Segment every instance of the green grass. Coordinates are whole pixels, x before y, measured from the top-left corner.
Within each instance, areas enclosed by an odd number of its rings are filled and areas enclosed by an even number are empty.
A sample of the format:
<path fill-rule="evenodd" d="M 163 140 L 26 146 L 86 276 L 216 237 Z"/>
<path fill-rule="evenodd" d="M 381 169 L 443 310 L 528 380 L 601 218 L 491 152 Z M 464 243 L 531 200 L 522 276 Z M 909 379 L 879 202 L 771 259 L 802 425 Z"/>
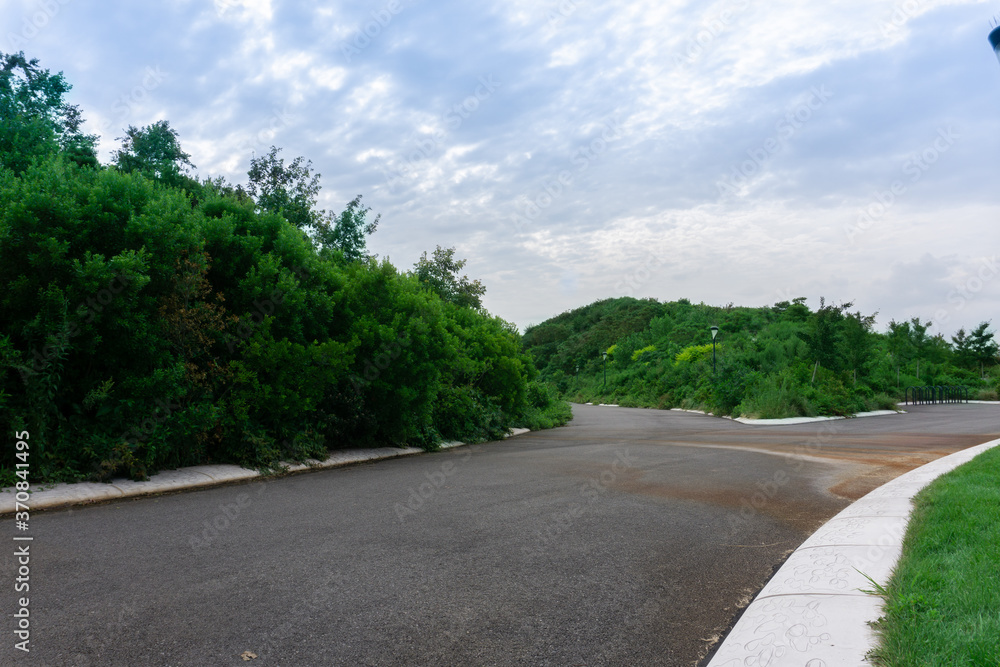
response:
<path fill-rule="evenodd" d="M 994 448 L 932 483 L 915 498 L 915 508 L 904 542 L 903 555 L 888 585 L 878 591 L 885 599 L 884 616 L 874 625 L 881 642 L 868 656 L 875 665 L 896 667 L 921 666 L 1000 666 L 1000 448 Z"/>
<path fill-rule="evenodd" d="M 564 425 L 572 419 L 572 410 L 570 404 L 565 401 L 553 399 L 547 407 L 529 407 L 524 414 L 515 424 L 519 427 L 535 430 L 541 430 L 559 427 Z"/>

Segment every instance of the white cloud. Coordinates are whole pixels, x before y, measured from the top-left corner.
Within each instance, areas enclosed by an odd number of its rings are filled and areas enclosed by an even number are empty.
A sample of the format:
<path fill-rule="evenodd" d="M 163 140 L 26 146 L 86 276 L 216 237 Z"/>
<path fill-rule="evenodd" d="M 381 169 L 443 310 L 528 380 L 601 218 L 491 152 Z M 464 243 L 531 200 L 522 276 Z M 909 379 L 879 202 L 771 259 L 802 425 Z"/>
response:
<path fill-rule="evenodd" d="M 986 42 L 988 11 L 974 0 L 844 0 L 836 3 L 635 0 L 604 5 L 580 0 L 509 0 L 488 5 L 447 0 L 432 4 L 406 2 L 362 52 L 347 60 L 341 50 L 378 10 L 339 2 L 303 7 L 260 0 L 181 1 L 148 5 L 110 0 L 97 12 L 70 5 L 25 49 L 53 71 L 64 70 L 91 124 L 117 117 L 112 105 L 132 88 L 141 63 L 160 64 L 171 75 L 121 122 L 142 125 L 167 117 L 202 173 L 241 179 L 251 152 L 281 145 L 287 160 L 304 154 L 323 175 L 323 205 L 336 210 L 359 192 L 383 219 L 372 248 L 405 269 L 434 245 L 457 246 L 471 275 L 485 279 L 488 308 L 522 325 L 621 291 L 623 279 L 632 295 L 765 305 L 792 296 L 852 301 L 884 318 L 931 317 L 943 307 L 956 327 L 974 325 L 1000 308 L 1000 281 L 989 280 L 959 306 L 951 292 L 977 279 L 986 252 L 996 245 L 1000 201 L 992 159 L 1000 150 L 995 124 L 1000 72 Z M 923 151 L 949 123 L 959 128 L 963 137 L 871 223 L 850 236 L 859 214 L 904 175 L 908 154 Z M 720 198 L 717 184 L 780 132 L 778 124 L 801 105 L 813 87 L 826 85 L 834 94 L 756 167 L 734 196 Z M 510 218 L 566 169 L 573 178 L 524 230 L 515 229 Z M 579 150 L 600 136 L 606 120 L 621 119 L 622 134 L 579 167 Z M 474 94 L 485 75 L 502 83 L 456 123 L 446 114 Z"/>

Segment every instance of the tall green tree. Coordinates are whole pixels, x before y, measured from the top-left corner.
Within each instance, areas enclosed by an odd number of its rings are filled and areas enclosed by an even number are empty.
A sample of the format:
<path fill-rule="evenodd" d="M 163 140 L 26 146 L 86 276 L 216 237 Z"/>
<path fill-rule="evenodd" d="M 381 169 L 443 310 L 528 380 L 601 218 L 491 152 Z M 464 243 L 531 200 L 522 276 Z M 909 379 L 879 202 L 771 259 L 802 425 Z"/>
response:
<path fill-rule="evenodd" d="M 305 231 L 320 224 L 326 212 L 317 209 L 320 175 L 312 173 L 312 163 L 299 156 L 286 165 L 284 160 L 278 156 L 282 149 L 272 146 L 266 155 L 252 158 L 248 172 L 249 182 L 247 190 L 260 210 L 279 214 L 296 227 Z"/>
<path fill-rule="evenodd" d="M 780 315 L 784 319 L 792 321 L 803 322 L 807 320 L 810 314 L 809 308 L 805 304 L 807 297 L 795 297 L 792 302 L 784 301 L 778 302 L 773 306 L 772 310 Z"/>
<path fill-rule="evenodd" d="M 989 331 L 990 321 L 983 321 L 975 329 L 968 333 L 962 327 L 952 338 L 957 363 L 967 368 L 975 368 L 983 372 L 986 365 L 990 365 L 996 362 L 999 347 L 994 338 L 994 332 Z"/>
<path fill-rule="evenodd" d="M 61 152 L 80 165 L 98 166 L 96 154 L 97 136 L 82 133 L 83 116 L 78 106 L 69 104 L 64 98 L 72 88 L 61 72 L 54 75 L 39 66 L 37 59 L 27 59 L 22 51 L 15 54 L 0 53 L 0 165 L 20 174 L 36 159 Z"/>
<path fill-rule="evenodd" d="M 841 325 L 840 346 L 845 368 L 852 371 L 856 382 L 859 377 L 863 377 L 872 362 L 872 351 L 875 345 L 875 340 L 871 332 L 877 313 L 865 317 L 859 311 L 854 313 L 848 313 L 844 318 Z"/>
<path fill-rule="evenodd" d="M 459 276 L 459 272 L 465 267 L 467 260 L 456 260 L 454 256 L 457 249 L 453 248 L 444 249 L 438 246 L 429 259 L 426 250 L 414 267 L 414 273 L 421 283 L 447 301 L 460 306 L 478 309 L 482 307 L 481 298 L 487 290 L 479 280 L 470 281 L 467 276 Z"/>
<path fill-rule="evenodd" d="M 171 128 L 168 121 L 163 120 L 141 128 L 130 125 L 126 130 L 125 136 L 117 138 L 123 146 L 112 155 L 116 167 L 125 173 L 139 172 L 154 180 L 164 181 L 172 185 L 183 185 L 182 178 L 184 173 L 196 167 L 190 162 L 190 156 L 181 147 L 177 131 Z"/>
<path fill-rule="evenodd" d="M 886 344 L 898 377 L 900 369 L 905 366 L 912 357 L 914 353 L 910 336 L 910 325 L 908 321 L 898 322 L 891 320 L 886 333 Z"/>
<path fill-rule="evenodd" d="M 359 195 L 348 204 L 347 208 L 337 217 L 325 216 L 320 220 L 314 235 L 321 248 L 340 251 L 349 262 L 368 258 L 375 259 L 377 255 L 367 254 L 366 238 L 376 231 L 381 216 L 377 215 L 374 219 L 369 221 L 367 217 L 371 209 L 360 204 L 363 196 Z"/>
<path fill-rule="evenodd" d="M 809 321 L 809 331 L 805 334 L 813 359 L 818 362 L 823 368 L 836 371 L 842 368 L 841 361 L 838 352 L 841 324 L 844 319 L 844 313 L 854 304 L 849 302 L 838 306 L 833 304 L 826 305 L 825 299 L 821 297 L 820 302 L 820 307 L 811 317 Z"/>
<path fill-rule="evenodd" d="M 910 350 L 912 349 L 916 362 L 915 374 L 919 380 L 920 374 L 920 362 L 926 359 L 928 350 L 932 345 L 932 337 L 927 333 L 930 326 L 931 322 L 922 323 L 918 317 L 915 317 L 910 319 L 908 333 Z"/>

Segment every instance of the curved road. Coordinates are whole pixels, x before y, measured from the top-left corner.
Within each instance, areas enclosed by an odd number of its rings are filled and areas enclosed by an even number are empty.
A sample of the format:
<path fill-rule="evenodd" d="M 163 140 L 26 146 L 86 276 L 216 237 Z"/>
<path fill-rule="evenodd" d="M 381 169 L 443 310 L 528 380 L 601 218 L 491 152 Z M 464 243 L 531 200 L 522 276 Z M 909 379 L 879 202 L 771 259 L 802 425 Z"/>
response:
<path fill-rule="evenodd" d="M 440 453 L 175 495 L 33 514 L 30 583 L 32 650 L 27 656 L 13 649 L 12 615 L 17 596 L 7 584 L 0 600 L 4 623 L 0 663 L 48 665 L 695 665 L 703 661 L 773 571 L 810 533 L 857 497 L 907 470 L 952 452 L 1000 437 L 1000 410 L 994 405 L 921 406 L 904 415 L 775 427 L 749 426 L 696 414 L 574 405 L 575 420 L 567 427 Z M 17 569 L 10 545 L 1 559 L 5 582 Z M 8 541 L 14 533 L 12 521 L 4 521 Z"/>

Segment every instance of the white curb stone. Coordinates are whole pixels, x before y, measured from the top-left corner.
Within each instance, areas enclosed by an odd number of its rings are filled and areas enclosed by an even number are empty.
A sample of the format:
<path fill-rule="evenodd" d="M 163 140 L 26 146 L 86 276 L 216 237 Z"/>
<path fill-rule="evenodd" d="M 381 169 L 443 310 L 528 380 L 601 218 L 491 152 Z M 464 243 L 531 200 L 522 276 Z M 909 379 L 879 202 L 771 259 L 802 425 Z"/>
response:
<path fill-rule="evenodd" d="M 873 588 L 866 575 L 883 587 L 887 584 L 902 552 L 902 543 L 912 509 L 912 498 L 931 481 L 969 461 L 985 451 L 1000 444 L 1000 440 L 995 440 L 937 460 L 903 475 L 876 489 L 841 512 L 818 530 L 799 547 L 764 587 L 735 625 L 709 663 L 709 667 L 745 667 L 750 665 L 774 667 L 831 667 L 864 665 L 867 652 L 875 646 L 877 639 L 869 624 L 881 616 L 882 604 L 881 598 L 861 592 Z"/>
<path fill-rule="evenodd" d="M 92 483 L 58 484 L 50 489 L 32 492 L 27 505 L 33 510 L 46 509 L 177 491 L 252 479 L 262 476 L 256 471 L 233 465 L 222 464 L 194 466 L 177 470 L 162 471 L 141 482 L 124 479 L 115 479 L 108 483 Z M 324 461 L 311 460 L 301 463 L 287 464 L 288 472 L 297 472 L 400 457 L 424 453 L 421 448 L 379 448 L 335 451 Z M 16 509 L 15 488 L 4 488 L 0 494 L 0 516 L 14 513 Z M 455 441 L 441 444 L 441 449 L 449 449 L 466 444 Z M 528 433 L 529 429 L 515 428 L 507 437 Z"/>
<path fill-rule="evenodd" d="M 767 426 L 798 425 L 819 422 L 841 420 L 851 418 L 871 417 L 893 415 L 906 414 L 905 410 L 882 410 L 856 413 L 850 417 L 836 416 L 806 417 L 795 417 L 775 419 L 763 419 L 743 417 L 734 418 L 729 416 L 717 416 L 712 413 L 699 410 L 691 410 L 679 408 L 671 408 L 671 411 L 683 412 L 716 417 L 748 425 Z"/>

